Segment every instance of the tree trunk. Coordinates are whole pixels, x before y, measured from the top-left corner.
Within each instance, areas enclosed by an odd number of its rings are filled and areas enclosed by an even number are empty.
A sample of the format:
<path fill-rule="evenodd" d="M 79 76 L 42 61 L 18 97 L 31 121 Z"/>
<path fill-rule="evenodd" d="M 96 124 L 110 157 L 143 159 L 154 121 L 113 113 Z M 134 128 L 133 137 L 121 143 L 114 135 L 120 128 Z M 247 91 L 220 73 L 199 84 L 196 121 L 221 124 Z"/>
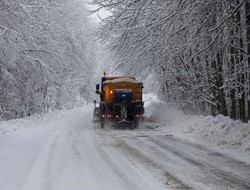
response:
<path fill-rule="evenodd" d="M 244 80 L 244 90 L 243 94 L 244 108 L 244 116 L 243 118 L 246 123 L 249 119 L 248 107 L 249 91 L 249 78 L 248 69 L 249 71 L 248 64 L 249 66 L 248 57 L 249 53 L 248 52 L 248 47 L 247 30 L 247 25 L 246 18 L 247 20 L 246 13 L 246 3 L 245 1 L 241 7 L 241 16 L 240 14 L 241 19 L 242 37 L 241 35 L 242 42 L 243 56 Z"/>

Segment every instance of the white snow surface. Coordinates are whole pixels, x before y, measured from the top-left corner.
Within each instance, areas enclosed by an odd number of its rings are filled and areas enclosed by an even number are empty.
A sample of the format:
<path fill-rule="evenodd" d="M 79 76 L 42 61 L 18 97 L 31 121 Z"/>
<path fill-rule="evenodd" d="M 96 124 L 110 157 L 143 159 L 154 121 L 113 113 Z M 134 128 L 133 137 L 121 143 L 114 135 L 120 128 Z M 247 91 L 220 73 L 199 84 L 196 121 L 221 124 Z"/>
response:
<path fill-rule="evenodd" d="M 144 97 L 147 121 L 144 126 L 136 130 L 112 130 L 108 128 L 101 130 L 98 123 L 92 124 L 93 105 L 91 104 L 76 109 L 60 111 L 13 120 L 0 122 L 0 190 L 7 190 L 65 190 L 73 190 L 84 189 L 95 190 L 156 189 L 188 189 L 192 187 L 196 189 L 225 189 L 229 187 L 246 189 L 250 187 L 249 177 L 250 151 L 250 125 L 239 121 L 234 121 L 227 117 L 220 115 L 216 117 L 197 115 L 186 115 L 174 105 L 170 105 L 160 101 L 155 94 L 146 94 Z M 216 168 L 220 169 L 215 172 Z"/>
<path fill-rule="evenodd" d="M 219 148 L 230 154 L 234 155 L 244 161 L 250 163 L 250 120 L 248 124 L 243 122 L 233 120 L 228 117 L 221 115 L 215 117 L 211 116 L 195 115 L 185 115 L 181 109 L 176 106 L 172 105 L 162 102 L 158 99 L 156 95 L 152 94 L 146 94 L 144 96 L 146 111 L 145 115 L 149 118 L 154 122 L 153 127 L 157 127 L 170 135 L 173 135 L 196 143 L 203 144 L 209 147 Z"/>
<path fill-rule="evenodd" d="M 35 115 L 25 118 L 8 121 L 0 122 L 0 190 L 63 190 L 113 190 L 140 189 L 146 190 L 157 189 L 163 189 L 161 184 L 147 171 L 143 168 L 138 168 L 132 164 L 114 148 L 100 143 L 100 139 L 96 134 L 92 120 L 93 105 L 86 105 L 80 108 L 55 112 L 42 115 Z"/>
<path fill-rule="evenodd" d="M 103 82 L 103 83 L 107 84 L 112 83 L 127 82 L 132 83 L 142 83 L 134 79 L 130 78 L 127 78 L 123 77 L 125 78 L 118 78 L 111 80 L 107 80 Z"/>
<path fill-rule="evenodd" d="M 37 127 L 40 125 L 46 125 L 46 123 L 50 123 L 48 122 L 59 120 L 65 117 L 69 117 L 73 116 L 77 114 L 81 111 L 82 108 L 78 108 L 74 109 L 64 110 L 57 111 L 41 114 L 34 114 L 31 116 L 18 119 L 15 119 L 7 121 L 0 121 L 0 135 L 3 136 L 8 134 L 11 133 L 22 130 L 26 128 L 30 128 Z M 87 107 L 88 109 L 90 108 L 88 107 Z"/>

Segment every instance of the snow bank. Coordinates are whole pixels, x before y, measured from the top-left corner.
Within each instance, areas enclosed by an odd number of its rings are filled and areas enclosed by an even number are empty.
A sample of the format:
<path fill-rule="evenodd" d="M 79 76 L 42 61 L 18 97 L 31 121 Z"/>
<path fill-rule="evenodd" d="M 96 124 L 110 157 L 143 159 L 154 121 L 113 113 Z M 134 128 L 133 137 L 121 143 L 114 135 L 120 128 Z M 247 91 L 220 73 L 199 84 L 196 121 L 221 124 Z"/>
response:
<path fill-rule="evenodd" d="M 210 145 L 217 146 L 230 149 L 239 149 L 243 151 L 246 151 L 250 153 L 250 124 L 243 123 L 239 121 L 235 121 L 227 117 L 220 115 L 216 117 L 208 116 L 199 116 L 185 116 L 185 120 L 176 123 L 176 129 L 171 128 L 173 132 L 181 132 L 181 133 L 191 137 L 195 137 L 196 140 L 203 142 Z"/>
<path fill-rule="evenodd" d="M 244 123 L 240 121 L 235 121 L 229 118 L 222 115 L 218 115 L 217 117 L 210 116 L 196 115 L 185 115 L 177 106 L 165 104 L 161 102 L 154 96 L 150 95 L 150 98 L 146 99 L 147 103 L 145 104 L 147 116 L 151 121 L 156 122 L 152 125 L 162 130 L 168 134 L 187 139 L 194 142 L 199 142 L 200 144 L 204 144 L 211 147 L 219 147 L 225 149 L 232 149 L 238 151 L 244 152 L 250 154 L 250 123 Z"/>
<path fill-rule="evenodd" d="M 35 114 L 31 116 L 23 118 L 6 121 L 0 121 L 0 138 L 21 130 L 27 128 L 36 127 L 40 124 L 48 123 L 54 121 L 60 120 L 69 117 L 80 114 L 84 111 L 91 112 L 89 111 L 93 109 L 93 107 L 92 103 L 83 107 L 76 108 L 68 110 L 61 110 L 43 114 L 39 115 L 40 114 Z"/>

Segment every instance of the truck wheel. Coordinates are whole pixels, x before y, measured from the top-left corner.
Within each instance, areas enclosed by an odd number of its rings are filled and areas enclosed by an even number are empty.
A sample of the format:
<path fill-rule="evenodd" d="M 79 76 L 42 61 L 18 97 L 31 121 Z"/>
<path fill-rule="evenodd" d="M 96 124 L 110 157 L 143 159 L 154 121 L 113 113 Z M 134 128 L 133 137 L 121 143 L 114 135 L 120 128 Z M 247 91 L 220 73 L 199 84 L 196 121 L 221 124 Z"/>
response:
<path fill-rule="evenodd" d="M 133 129 L 138 128 L 138 121 L 136 120 L 134 120 L 133 125 L 134 126 L 130 129 Z"/>
<path fill-rule="evenodd" d="M 104 119 L 101 119 L 100 124 L 102 129 L 103 128 L 105 127 Z"/>
<path fill-rule="evenodd" d="M 141 119 L 137 119 L 135 120 L 134 121 L 134 128 L 137 128 L 142 125 L 143 121 Z"/>

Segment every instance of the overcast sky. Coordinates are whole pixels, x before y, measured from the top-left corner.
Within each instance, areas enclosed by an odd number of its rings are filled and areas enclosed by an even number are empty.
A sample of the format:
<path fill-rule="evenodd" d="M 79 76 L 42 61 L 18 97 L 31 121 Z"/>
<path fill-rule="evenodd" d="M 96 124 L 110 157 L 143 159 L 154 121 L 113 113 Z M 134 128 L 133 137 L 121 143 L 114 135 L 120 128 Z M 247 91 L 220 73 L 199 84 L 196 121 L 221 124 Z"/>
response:
<path fill-rule="evenodd" d="M 96 22 L 100 22 L 101 20 L 99 19 L 103 19 L 107 17 L 111 14 L 110 12 L 104 9 L 102 9 L 97 12 L 91 15 L 91 16 Z M 95 10 L 99 7 L 93 5 L 89 5 L 87 2 L 87 8 L 88 6 L 90 10 Z"/>

